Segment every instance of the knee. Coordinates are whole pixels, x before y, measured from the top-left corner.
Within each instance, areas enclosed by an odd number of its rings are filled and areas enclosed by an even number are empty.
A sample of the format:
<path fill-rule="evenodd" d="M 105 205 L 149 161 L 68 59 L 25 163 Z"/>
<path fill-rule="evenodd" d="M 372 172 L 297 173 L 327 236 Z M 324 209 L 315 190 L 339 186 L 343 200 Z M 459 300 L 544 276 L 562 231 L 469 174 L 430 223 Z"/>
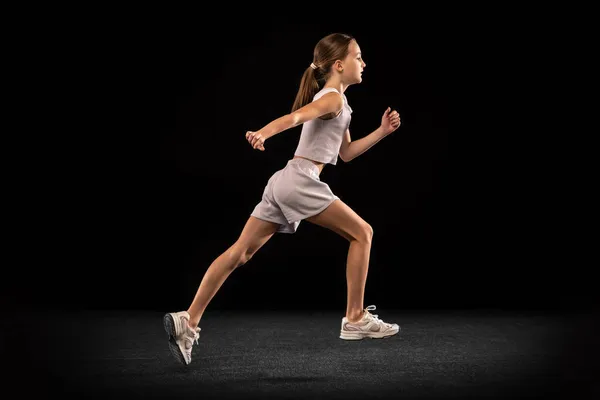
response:
<path fill-rule="evenodd" d="M 357 239 L 357 240 L 362 241 L 369 243 L 371 243 L 373 236 L 374 231 L 371 225 L 365 222 L 361 227 L 360 231 L 360 235 Z"/>
<path fill-rule="evenodd" d="M 253 255 L 253 254 L 247 251 L 246 251 L 242 253 L 238 259 L 238 261 L 237 265 L 240 266 L 241 266 L 249 262 Z"/>
<path fill-rule="evenodd" d="M 374 232 L 373 227 L 369 224 L 367 224 L 365 229 L 366 229 L 367 236 L 369 241 L 371 241 L 373 237 Z"/>
<path fill-rule="evenodd" d="M 228 253 L 228 256 L 234 269 L 245 264 L 252 258 L 253 254 L 246 248 L 235 243 L 230 249 Z"/>

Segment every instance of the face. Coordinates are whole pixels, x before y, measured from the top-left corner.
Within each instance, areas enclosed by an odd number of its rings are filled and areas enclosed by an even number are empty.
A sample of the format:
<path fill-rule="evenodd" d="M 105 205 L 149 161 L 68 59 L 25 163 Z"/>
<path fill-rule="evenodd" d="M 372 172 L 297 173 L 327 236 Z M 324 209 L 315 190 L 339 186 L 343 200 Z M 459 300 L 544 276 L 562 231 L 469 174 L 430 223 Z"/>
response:
<path fill-rule="evenodd" d="M 366 65 L 366 64 L 362 58 L 361 50 L 357 43 L 353 40 L 349 45 L 349 52 L 343 63 L 343 74 L 348 83 L 358 83 L 362 82 L 362 72 Z"/>

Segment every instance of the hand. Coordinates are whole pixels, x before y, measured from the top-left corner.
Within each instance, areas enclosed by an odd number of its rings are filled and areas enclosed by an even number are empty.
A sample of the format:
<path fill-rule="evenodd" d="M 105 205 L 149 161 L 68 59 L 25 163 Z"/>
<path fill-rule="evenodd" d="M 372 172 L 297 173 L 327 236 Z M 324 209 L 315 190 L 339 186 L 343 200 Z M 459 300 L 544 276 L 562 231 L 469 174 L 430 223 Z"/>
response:
<path fill-rule="evenodd" d="M 384 113 L 381 123 L 381 127 L 386 135 L 390 134 L 400 127 L 401 123 L 400 116 L 397 111 L 393 111 L 388 107 Z"/>
<path fill-rule="evenodd" d="M 246 138 L 251 145 L 252 145 L 253 149 L 258 149 L 262 151 L 264 151 L 265 150 L 264 145 L 265 139 L 264 138 L 260 133 L 251 131 L 247 131 L 246 134 Z"/>

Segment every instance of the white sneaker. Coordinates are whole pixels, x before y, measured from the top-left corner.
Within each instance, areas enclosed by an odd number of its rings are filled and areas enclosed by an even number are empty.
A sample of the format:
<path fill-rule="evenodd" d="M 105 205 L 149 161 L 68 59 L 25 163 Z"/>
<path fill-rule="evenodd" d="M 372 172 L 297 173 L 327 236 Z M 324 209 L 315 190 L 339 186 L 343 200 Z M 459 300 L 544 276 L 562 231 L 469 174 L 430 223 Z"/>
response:
<path fill-rule="evenodd" d="M 165 314 L 163 318 L 164 327 L 169 337 L 169 347 L 172 353 L 178 361 L 186 365 L 191 364 L 191 354 L 194 341 L 198 343 L 200 329 L 198 326 L 195 331 L 188 324 L 190 316 L 187 311 Z"/>
<path fill-rule="evenodd" d="M 348 320 L 345 316 L 342 320 L 340 338 L 346 340 L 360 340 L 364 338 L 384 338 L 392 336 L 398 333 L 400 329 L 399 325 L 387 323 L 379 319 L 378 315 L 374 315 L 368 312 L 376 309 L 376 305 L 371 305 L 364 310 L 364 314 L 361 320 L 353 323 L 348 321 Z"/>

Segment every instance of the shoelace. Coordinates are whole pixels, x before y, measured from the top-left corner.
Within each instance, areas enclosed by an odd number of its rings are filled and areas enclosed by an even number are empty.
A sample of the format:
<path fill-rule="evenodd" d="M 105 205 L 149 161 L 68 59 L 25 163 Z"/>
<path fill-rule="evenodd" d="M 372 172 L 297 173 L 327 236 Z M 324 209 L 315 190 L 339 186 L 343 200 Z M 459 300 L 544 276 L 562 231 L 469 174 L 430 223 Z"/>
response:
<path fill-rule="evenodd" d="M 364 310 L 367 311 L 374 311 L 376 308 L 376 306 L 374 305 L 370 305 Z M 377 314 L 373 314 L 369 313 L 373 318 L 376 322 L 380 321 Z"/>
<path fill-rule="evenodd" d="M 195 328 L 197 329 L 193 332 L 193 336 L 191 336 L 187 333 L 184 336 L 186 342 L 190 343 L 190 345 L 188 349 L 186 345 L 186 350 L 190 353 L 192 348 L 194 344 L 194 342 L 198 345 L 199 335 L 200 328 Z M 187 331 L 191 333 L 191 329 Z"/>
<path fill-rule="evenodd" d="M 195 333 L 194 331 L 194 336 L 192 340 L 192 345 L 193 345 L 194 340 L 196 344 L 198 344 L 199 336 L 200 336 L 199 333 L 200 329 L 198 328 L 197 327 Z"/>
<path fill-rule="evenodd" d="M 372 318 L 376 323 L 384 326 L 387 327 L 391 326 L 391 324 L 387 323 L 386 323 L 380 319 L 379 319 L 377 314 L 372 314 L 369 312 L 367 311 L 372 311 L 376 309 L 376 306 L 374 305 L 370 305 L 365 309 Z"/>

